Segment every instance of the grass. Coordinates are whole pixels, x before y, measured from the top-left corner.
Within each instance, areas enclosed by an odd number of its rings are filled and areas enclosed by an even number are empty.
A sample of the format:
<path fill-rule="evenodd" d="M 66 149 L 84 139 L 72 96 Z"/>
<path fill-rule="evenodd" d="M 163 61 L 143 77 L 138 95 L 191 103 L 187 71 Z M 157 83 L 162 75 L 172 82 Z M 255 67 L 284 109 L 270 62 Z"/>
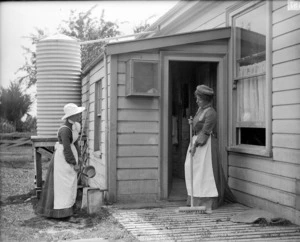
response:
<path fill-rule="evenodd" d="M 46 219 L 35 214 L 35 208 L 38 201 L 35 196 L 34 183 L 34 168 L 33 166 L 31 146 L 26 146 L 22 147 L 16 147 L 9 150 L 5 150 L 1 149 L 0 164 L 0 184 L 1 188 L 0 207 L 0 241 L 22 241 L 22 242 L 74 240 L 74 239 L 105 238 L 111 241 L 137 241 L 134 237 L 125 230 L 111 215 L 108 209 L 103 208 L 96 214 L 90 215 L 83 211 L 79 211 L 75 218 L 77 223 L 72 223 L 66 220 Z M 49 161 L 46 159 L 43 160 L 43 176 L 45 176 Z"/>

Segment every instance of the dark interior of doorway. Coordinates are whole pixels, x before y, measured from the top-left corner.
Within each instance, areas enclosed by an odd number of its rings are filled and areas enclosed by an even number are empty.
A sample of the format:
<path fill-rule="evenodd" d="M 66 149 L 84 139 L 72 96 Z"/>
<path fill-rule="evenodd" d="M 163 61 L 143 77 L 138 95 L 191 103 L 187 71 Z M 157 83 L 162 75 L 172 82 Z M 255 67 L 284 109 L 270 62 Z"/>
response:
<path fill-rule="evenodd" d="M 170 128 L 169 157 L 170 157 L 169 164 L 169 200 L 172 201 L 185 200 L 187 196 L 184 176 L 184 166 L 186 154 L 190 140 L 188 119 L 190 116 L 194 116 L 198 108 L 195 97 L 194 92 L 197 86 L 203 84 L 211 87 L 216 91 L 217 75 L 217 63 L 213 62 L 180 61 L 170 61 L 169 66 L 170 96 L 170 114 L 169 121 L 171 129 Z M 213 105 L 216 109 L 216 100 L 214 98 Z"/>

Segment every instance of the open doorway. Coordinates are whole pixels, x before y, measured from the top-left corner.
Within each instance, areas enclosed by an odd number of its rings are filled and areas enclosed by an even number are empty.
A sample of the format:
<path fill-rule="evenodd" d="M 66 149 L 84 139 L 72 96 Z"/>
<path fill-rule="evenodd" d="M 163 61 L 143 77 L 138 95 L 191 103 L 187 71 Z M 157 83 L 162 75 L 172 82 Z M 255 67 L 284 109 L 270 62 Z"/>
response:
<path fill-rule="evenodd" d="M 169 180 L 169 194 L 168 199 L 172 201 L 185 200 L 187 196 L 184 173 L 184 166 L 186 154 L 190 140 L 190 136 L 188 120 L 190 116 L 194 116 L 198 108 L 195 99 L 194 92 L 197 85 L 203 84 L 213 88 L 216 92 L 217 88 L 217 72 L 218 62 L 182 61 L 174 61 L 169 61 L 169 75 L 170 91 L 169 98 L 171 111 L 170 112 L 169 122 L 171 129 L 170 128 L 169 157 L 168 168 Z M 216 94 L 213 101 L 213 107 L 217 110 Z"/>

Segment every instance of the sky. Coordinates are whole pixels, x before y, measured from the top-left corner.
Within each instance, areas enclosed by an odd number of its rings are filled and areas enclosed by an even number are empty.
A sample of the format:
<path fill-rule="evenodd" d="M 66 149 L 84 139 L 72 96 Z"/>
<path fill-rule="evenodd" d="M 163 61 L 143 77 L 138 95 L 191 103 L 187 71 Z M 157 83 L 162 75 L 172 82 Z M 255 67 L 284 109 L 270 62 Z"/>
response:
<path fill-rule="evenodd" d="M 146 20 L 151 24 L 173 7 L 178 1 L 174 0 L 162 1 L 149 1 L 50 1 L 27 1 L 19 2 L 12 1 L 0 2 L 0 85 L 6 89 L 9 85 L 10 81 L 16 80 L 22 73 L 16 73 L 18 69 L 25 63 L 24 51 L 21 46 L 31 47 L 31 50 L 35 48 L 26 37 L 31 33 L 35 33 L 35 28 L 40 28 L 46 30 L 50 35 L 57 33 L 57 27 L 61 24 L 63 20 L 67 20 L 71 10 L 75 10 L 78 12 L 85 12 L 97 3 L 97 7 L 92 11 L 92 17 L 100 16 L 103 10 L 105 11 L 104 20 L 115 22 L 119 25 L 119 30 L 124 35 L 133 34 L 133 28 Z M 34 87 L 26 91 L 34 96 L 36 92 Z M 37 108 L 33 106 L 30 113 L 35 115 Z"/>
<path fill-rule="evenodd" d="M 35 27 L 49 30 L 50 35 L 55 33 L 57 28 L 62 21 L 67 19 L 71 9 L 75 9 L 79 11 L 86 11 L 96 4 L 98 5 L 93 11 L 92 16 L 100 16 L 103 8 L 105 12 L 104 19 L 107 21 L 112 21 L 118 23 L 120 31 L 125 35 L 133 34 L 133 27 L 138 25 L 150 17 L 154 15 L 148 22 L 152 23 L 160 17 L 175 5 L 177 1 L 172 1 L 64 1 L 12 2 L 0 2 L 0 60 L 1 86 L 8 88 L 10 80 L 15 80 L 18 75 L 15 74 L 19 67 L 24 64 L 24 51 L 21 46 L 31 46 L 29 39 L 24 37 L 31 33 L 35 33 Z"/>

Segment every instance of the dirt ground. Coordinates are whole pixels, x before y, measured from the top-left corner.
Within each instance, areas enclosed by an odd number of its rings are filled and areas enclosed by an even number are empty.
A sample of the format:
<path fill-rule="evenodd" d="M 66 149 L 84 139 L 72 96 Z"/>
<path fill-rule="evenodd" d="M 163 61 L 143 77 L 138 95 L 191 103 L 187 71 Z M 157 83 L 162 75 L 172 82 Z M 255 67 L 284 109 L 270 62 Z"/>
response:
<path fill-rule="evenodd" d="M 110 241 L 137 241 L 134 237 L 125 230 L 109 213 L 107 209 L 103 208 L 96 214 L 90 215 L 83 211 L 79 211 L 75 218 L 75 223 L 66 220 L 46 219 L 35 214 L 35 208 L 37 203 L 37 199 L 35 195 L 34 184 L 34 168 L 33 164 L 31 146 L 22 147 L 7 149 L 0 149 L 0 184 L 1 188 L 0 205 L 0 241 L 6 242 L 17 241 L 28 241 L 32 242 L 39 241 L 63 241 L 79 239 L 98 238 L 104 238 Z M 43 159 L 43 175 L 44 177 L 49 163 L 48 159 Z"/>

